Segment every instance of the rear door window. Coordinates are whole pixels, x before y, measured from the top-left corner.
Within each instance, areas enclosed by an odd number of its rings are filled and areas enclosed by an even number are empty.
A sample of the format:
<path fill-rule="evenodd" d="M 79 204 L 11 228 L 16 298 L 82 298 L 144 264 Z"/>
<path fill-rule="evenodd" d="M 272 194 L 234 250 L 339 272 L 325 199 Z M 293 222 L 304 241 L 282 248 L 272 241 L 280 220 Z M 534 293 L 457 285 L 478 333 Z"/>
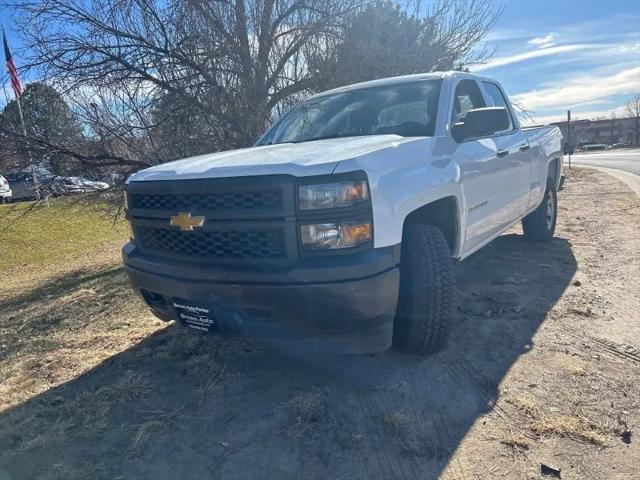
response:
<path fill-rule="evenodd" d="M 488 82 L 482 82 L 486 92 L 493 104 L 493 106 L 500 107 L 504 107 L 507 111 L 509 118 L 509 127 L 505 131 L 513 130 L 513 122 L 510 111 L 508 102 L 507 101 L 499 87 L 495 84 Z"/>

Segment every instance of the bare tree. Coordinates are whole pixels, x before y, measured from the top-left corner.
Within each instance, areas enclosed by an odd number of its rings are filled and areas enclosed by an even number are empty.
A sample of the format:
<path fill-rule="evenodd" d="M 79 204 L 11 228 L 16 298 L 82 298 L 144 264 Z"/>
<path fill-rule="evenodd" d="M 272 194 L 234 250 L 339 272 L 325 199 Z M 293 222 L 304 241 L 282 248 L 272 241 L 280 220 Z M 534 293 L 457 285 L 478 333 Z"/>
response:
<path fill-rule="evenodd" d="M 53 80 L 63 92 L 85 87 L 93 88 L 128 84 L 181 98 L 190 109 L 201 109 L 205 114 L 205 121 L 213 122 L 213 130 L 236 131 L 236 142 L 220 141 L 219 147 L 231 147 L 245 144 L 264 129 L 270 111 L 277 103 L 291 95 L 312 87 L 309 78 L 291 75 L 292 62 L 305 45 L 335 33 L 349 12 L 358 6 L 358 0 L 240 0 L 217 2 L 202 0 L 179 1 L 117 0 L 86 2 L 79 0 L 53 0 L 34 2 L 30 0 L 10 0 L 5 2 L 21 15 L 27 52 L 31 52 L 30 66 L 41 69 L 45 77 Z"/>
<path fill-rule="evenodd" d="M 640 146 L 639 137 L 640 110 L 640 94 L 636 94 L 636 95 L 628 100 L 625 106 L 625 111 L 627 118 L 635 118 L 635 146 Z"/>
<path fill-rule="evenodd" d="M 340 41 L 325 51 L 308 53 L 313 71 L 319 76 L 318 84 L 326 88 L 389 76 L 443 70 L 466 70 L 472 65 L 486 61 L 492 54 L 484 48 L 479 48 L 480 43 L 494 24 L 501 12 L 485 0 L 438 0 L 425 10 L 419 2 L 410 2 L 403 8 L 397 3 L 387 0 L 378 0 L 355 12 Z"/>
<path fill-rule="evenodd" d="M 268 126 L 269 122 L 302 97 L 337 82 L 439 69 L 463 68 L 487 58 L 487 52 L 478 46 L 499 15 L 488 0 L 437 0 L 425 14 L 420 2 L 413 2 L 398 14 L 389 13 L 392 4 L 362 0 L 100 0 L 0 0 L 0 5 L 12 9 L 21 27 L 27 67 L 58 90 L 81 120 L 85 135 L 83 141 L 53 142 L 51 138 L 35 135 L 29 142 L 40 150 L 37 160 L 53 157 L 52 152 L 81 168 L 115 169 L 123 177 L 135 169 L 184 156 L 245 146 Z M 382 23 L 388 21 L 393 38 L 366 38 L 366 18 Z M 372 51 L 363 64 L 351 60 L 364 50 Z M 398 46 L 405 44 L 406 49 L 398 56 Z M 374 62 L 383 68 L 370 68 Z"/>
<path fill-rule="evenodd" d="M 527 109 L 526 107 L 520 100 L 511 98 L 511 102 L 512 106 L 520 122 L 524 122 L 533 123 L 535 120 L 535 113 L 531 110 Z"/>

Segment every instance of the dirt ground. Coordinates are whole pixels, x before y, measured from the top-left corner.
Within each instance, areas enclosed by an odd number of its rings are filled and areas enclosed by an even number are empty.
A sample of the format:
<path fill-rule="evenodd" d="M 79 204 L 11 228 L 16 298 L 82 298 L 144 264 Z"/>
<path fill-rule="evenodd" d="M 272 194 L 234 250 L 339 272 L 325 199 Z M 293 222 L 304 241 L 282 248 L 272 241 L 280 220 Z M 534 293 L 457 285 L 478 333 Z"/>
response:
<path fill-rule="evenodd" d="M 575 169 L 559 196 L 560 207 L 556 240 L 544 245 L 527 244 L 516 228 L 456 267 L 460 303 L 449 345 L 441 354 L 425 358 L 389 353 L 360 356 L 324 356 L 288 352 L 254 340 L 210 336 L 154 320 L 129 290 L 119 267 L 117 247 L 109 247 L 77 266 L 67 265 L 55 272 L 13 271 L 3 277 L 0 304 L 0 479 L 308 479 L 540 479 L 541 464 L 561 469 L 561 479 L 640 479 L 640 242 L 639 238 L 640 202 L 622 183 L 600 172 Z"/>

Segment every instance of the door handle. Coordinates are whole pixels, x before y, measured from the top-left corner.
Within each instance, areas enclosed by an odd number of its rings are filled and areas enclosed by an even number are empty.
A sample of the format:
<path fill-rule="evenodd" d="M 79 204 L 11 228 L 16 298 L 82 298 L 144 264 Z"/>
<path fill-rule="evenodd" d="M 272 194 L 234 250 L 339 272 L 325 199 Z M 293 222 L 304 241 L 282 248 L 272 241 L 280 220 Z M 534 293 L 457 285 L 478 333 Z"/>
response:
<path fill-rule="evenodd" d="M 504 157 L 508 155 L 509 153 L 509 151 L 507 150 L 500 150 L 497 152 L 497 156 L 500 157 Z"/>
<path fill-rule="evenodd" d="M 523 151 L 527 151 L 530 147 L 530 145 L 526 144 L 524 144 L 519 147 L 519 150 L 525 152 Z"/>

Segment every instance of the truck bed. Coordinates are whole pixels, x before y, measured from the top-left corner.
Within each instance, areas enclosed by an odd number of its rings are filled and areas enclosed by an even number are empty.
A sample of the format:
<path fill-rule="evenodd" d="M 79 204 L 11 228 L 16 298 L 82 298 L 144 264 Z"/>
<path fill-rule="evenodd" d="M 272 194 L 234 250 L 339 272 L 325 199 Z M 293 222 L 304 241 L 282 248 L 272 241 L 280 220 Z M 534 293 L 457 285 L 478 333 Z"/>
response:
<path fill-rule="evenodd" d="M 523 127 L 523 131 L 531 147 L 537 146 L 548 158 L 561 149 L 562 135 L 559 128 L 555 126 L 537 126 L 533 127 Z"/>

